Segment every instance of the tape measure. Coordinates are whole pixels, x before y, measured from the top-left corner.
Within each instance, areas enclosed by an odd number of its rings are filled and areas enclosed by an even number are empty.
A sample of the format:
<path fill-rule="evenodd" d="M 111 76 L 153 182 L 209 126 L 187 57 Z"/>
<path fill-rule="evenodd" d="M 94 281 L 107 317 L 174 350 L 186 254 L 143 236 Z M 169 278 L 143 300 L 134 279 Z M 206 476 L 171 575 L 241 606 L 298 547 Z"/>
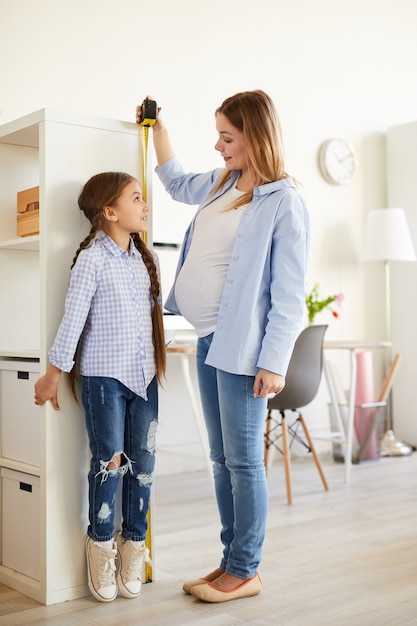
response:
<path fill-rule="evenodd" d="M 142 120 L 140 124 L 143 128 L 142 162 L 143 166 L 142 177 L 142 188 L 143 200 L 147 203 L 147 179 L 148 157 L 148 149 L 149 127 L 154 125 L 157 117 L 157 103 L 153 100 L 145 99 L 142 103 Z M 145 561 L 145 577 L 147 583 L 153 581 L 152 566 L 153 551 L 152 548 L 152 522 L 151 509 L 152 499 L 151 497 L 147 515 L 147 523 L 148 521 L 145 543 L 148 549 L 151 562 Z M 143 233 L 143 240 L 147 243 L 147 233 Z"/>
<path fill-rule="evenodd" d="M 153 556 L 153 544 L 151 530 L 152 519 L 151 518 L 151 502 L 148 509 L 147 518 L 148 525 L 145 538 L 145 544 L 149 551 L 149 555 L 150 561 L 145 561 L 145 578 L 146 582 L 152 582 L 153 578 L 152 562 Z"/>
<path fill-rule="evenodd" d="M 139 125 L 146 127 L 149 127 L 154 125 L 157 118 L 157 104 L 155 100 L 145 99 L 142 103 L 142 120 Z"/>
<path fill-rule="evenodd" d="M 143 200 L 147 203 L 147 173 L 148 153 L 148 149 L 149 127 L 154 125 L 157 117 L 157 103 L 153 100 L 145 99 L 142 103 L 142 120 L 139 125 L 143 127 L 143 144 L 142 149 L 143 155 L 142 164 L 143 162 L 142 181 L 143 181 L 142 186 Z M 147 244 L 147 233 L 143 233 L 143 239 Z"/>

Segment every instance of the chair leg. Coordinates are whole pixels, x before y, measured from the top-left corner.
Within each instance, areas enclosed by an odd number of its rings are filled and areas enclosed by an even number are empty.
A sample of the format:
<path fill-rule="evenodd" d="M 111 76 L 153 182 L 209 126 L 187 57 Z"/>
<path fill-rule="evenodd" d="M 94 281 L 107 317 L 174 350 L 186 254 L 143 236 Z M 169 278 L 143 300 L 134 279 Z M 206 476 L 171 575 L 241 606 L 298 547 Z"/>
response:
<path fill-rule="evenodd" d="M 329 487 L 323 471 L 321 463 L 315 449 L 314 445 L 307 427 L 304 420 L 303 416 L 299 413 L 299 420 L 301 424 L 310 449 L 311 449 L 312 454 L 318 470 L 325 490 L 328 491 Z"/>
<path fill-rule="evenodd" d="M 287 500 L 288 504 L 292 504 L 292 494 L 291 471 L 290 452 L 288 440 L 288 431 L 287 424 L 284 411 L 281 415 L 282 441 L 283 439 L 283 454 L 285 470 L 286 486 L 287 496 Z"/>

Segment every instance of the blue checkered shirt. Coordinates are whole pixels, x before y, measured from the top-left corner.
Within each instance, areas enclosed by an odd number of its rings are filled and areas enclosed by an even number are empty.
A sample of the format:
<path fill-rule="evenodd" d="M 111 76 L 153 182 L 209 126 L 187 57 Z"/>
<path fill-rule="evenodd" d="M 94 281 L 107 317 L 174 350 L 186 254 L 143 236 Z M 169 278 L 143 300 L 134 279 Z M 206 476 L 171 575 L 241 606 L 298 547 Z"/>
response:
<path fill-rule="evenodd" d="M 61 370 L 69 372 L 74 364 L 74 353 L 80 340 L 77 358 L 80 374 L 84 376 L 99 376 L 115 378 L 140 397 L 147 399 L 146 389 L 156 373 L 151 318 L 152 303 L 149 274 L 140 254 L 131 240 L 130 253 L 120 248 L 108 235 L 100 231 L 88 248 L 81 251 L 71 272 L 70 284 L 66 298 L 64 315 L 53 345 L 49 352 L 49 362 Z M 155 261 L 159 272 L 158 258 L 154 255 Z"/>

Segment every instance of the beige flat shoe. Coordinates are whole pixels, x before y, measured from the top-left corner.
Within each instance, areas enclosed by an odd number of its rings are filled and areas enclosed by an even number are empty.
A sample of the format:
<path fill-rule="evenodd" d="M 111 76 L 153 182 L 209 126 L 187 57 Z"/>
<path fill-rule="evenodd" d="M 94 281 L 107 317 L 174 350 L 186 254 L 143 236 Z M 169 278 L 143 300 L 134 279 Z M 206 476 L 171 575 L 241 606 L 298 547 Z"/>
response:
<path fill-rule="evenodd" d="M 203 578 L 199 578 L 197 579 L 193 579 L 185 582 L 182 587 L 183 591 L 188 594 L 191 594 L 191 591 L 192 587 L 197 586 L 208 583 L 209 582 L 207 579 Z"/>
<path fill-rule="evenodd" d="M 257 573 L 255 576 L 245 581 L 240 585 L 234 589 L 229 591 L 222 591 L 213 587 L 210 583 L 203 584 L 199 583 L 191 588 L 191 595 L 205 602 L 217 603 L 258 595 L 262 589 L 262 584 L 259 576 Z"/>

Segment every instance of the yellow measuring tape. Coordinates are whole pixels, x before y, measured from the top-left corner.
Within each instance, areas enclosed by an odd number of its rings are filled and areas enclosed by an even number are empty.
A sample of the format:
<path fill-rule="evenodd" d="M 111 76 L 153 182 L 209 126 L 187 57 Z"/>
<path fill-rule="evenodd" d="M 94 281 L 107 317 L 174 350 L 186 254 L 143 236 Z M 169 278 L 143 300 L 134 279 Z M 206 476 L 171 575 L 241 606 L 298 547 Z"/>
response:
<path fill-rule="evenodd" d="M 143 139 L 141 148 L 142 152 L 142 190 L 143 200 L 147 203 L 147 180 L 149 127 L 154 125 L 157 115 L 157 103 L 152 100 L 145 99 L 142 104 L 142 120 L 140 124 L 143 128 Z M 147 516 L 147 530 L 145 540 L 146 547 L 148 548 L 151 561 L 153 557 L 152 542 L 152 526 L 151 505 L 149 505 Z M 153 581 L 152 563 L 145 562 L 146 582 Z M 146 244 L 147 242 L 147 234 L 145 231 L 142 236 Z"/>
<path fill-rule="evenodd" d="M 142 120 L 140 124 L 143 128 L 143 141 L 142 145 L 143 155 L 142 163 L 143 167 L 142 176 L 142 189 L 144 202 L 147 202 L 147 178 L 148 156 L 148 149 L 149 127 L 154 125 L 157 117 L 157 103 L 153 100 L 145 99 L 142 103 Z M 146 244 L 147 242 L 147 233 L 143 233 L 143 238 Z"/>
<path fill-rule="evenodd" d="M 151 506 L 149 505 L 147 516 L 147 520 L 148 524 L 147 530 L 145 538 L 145 544 L 149 551 L 149 555 L 151 563 L 145 561 L 145 572 L 146 582 L 151 582 L 153 579 L 152 562 L 153 556 L 152 543 L 152 539 L 151 522 L 152 524 L 151 515 Z"/>
<path fill-rule="evenodd" d="M 147 179 L 148 145 L 149 127 L 145 126 L 143 129 L 143 152 L 142 167 L 143 171 L 142 172 L 142 191 L 143 199 L 146 204 L 147 200 Z M 142 233 L 143 240 L 147 243 L 148 239 L 146 231 Z"/>

